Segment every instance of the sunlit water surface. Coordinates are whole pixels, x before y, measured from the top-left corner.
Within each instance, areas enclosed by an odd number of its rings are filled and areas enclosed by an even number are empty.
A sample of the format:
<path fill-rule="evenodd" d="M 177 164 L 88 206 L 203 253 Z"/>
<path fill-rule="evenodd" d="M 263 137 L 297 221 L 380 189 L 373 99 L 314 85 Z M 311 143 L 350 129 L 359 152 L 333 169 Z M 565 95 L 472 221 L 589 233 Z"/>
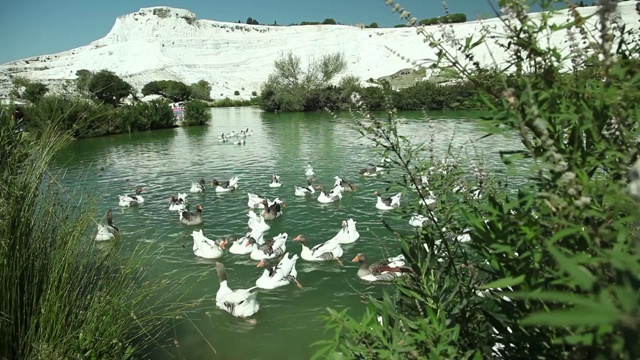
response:
<path fill-rule="evenodd" d="M 361 293 L 378 295 L 385 285 L 373 285 L 361 282 L 356 275 L 357 265 L 350 261 L 358 252 L 365 252 L 372 261 L 399 251 L 395 238 L 382 225 L 382 218 L 390 219 L 401 231 L 412 231 L 407 218 L 393 219 L 394 215 L 376 210 L 374 191 L 385 192 L 389 178 L 359 178 L 358 170 L 379 163 L 381 156 L 368 141 L 360 137 L 349 117 L 334 119 L 330 114 L 266 114 L 254 108 L 212 109 L 212 119 L 209 126 L 173 129 L 81 140 L 76 141 L 61 154 L 56 164 L 66 172 L 64 186 L 87 194 L 98 202 L 98 221 L 104 221 L 103 215 L 107 208 L 114 209 L 114 221 L 123 233 L 123 240 L 132 247 L 144 240 L 161 250 L 153 266 L 157 273 L 180 278 L 184 274 L 202 272 L 207 275 L 197 280 L 188 277 L 179 296 L 189 300 L 204 299 L 185 319 L 177 320 L 175 333 L 169 334 L 172 340 L 161 344 L 150 356 L 155 359 L 309 359 L 315 350 L 309 345 L 325 337 L 323 320 L 318 317 L 326 314 L 326 308 L 349 309 L 359 316 L 365 305 Z M 214 260 L 198 259 L 192 252 L 191 230 L 202 229 L 205 235 L 213 239 L 231 234 L 241 237 L 247 228 L 247 192 L 285 199 L 287 204 L 282 217 L 270 222 L 271 228 L 266 237 L 285 232 L 289 234 L 288 251 L 299 254 L 301 246 L 291 241 L 297 234 L 305 234 L 313 244 L 327 240 L 337 233 L 343 220 L 353 218 L 362 237 L 356 243 L 344 246 L 344 268 L 336 262 L 310 263 L 300 259 L 297 264 L 302 290 L 292 285 L 272 290 L 259 290 L 258 299 L 261 307 L 253 323 L 241 320 L 215 308 L 214 297 L 218 287 Z M 501 172 L 497 151 L 518 149 L 520 145 L 515 137 L 497 135 L 478 141 L 487 131 L 487 127 L 471 115 L 454 113 L 434 115 L 431 130 L 421 113 L 401 113 L 399 117 L 405 120 L 400 132 L 415 141 L 429 141 L 431 132 L 435 133 L 435 151 L 442 155 L 450 144 L 452 151 L 459 155 L 483 160 L 487 166 Z M 190 205 L 203 204 L 204 225 L 192 227 L 180 225 L 176 212 L 169 211 L 169 197 L 189 190 L 191 182 L 203 178 L 208 182 L 212 179 L 226 180 L 233 176 L 240 177 L 237 192 L 218 195 L 211 189 L 205 194 L 189 194 Z M 313 197 L 295 198 L 293 186 L 306 184 L 305 165 L 311 163 L 316 173 L 317 183 L 332 187 L 335 174 L 354 183 L 358 191 L 345 194 L 340 204 L 322 205 Z M 227 266 L 230 288 L 245 288 L 253 286 L 263 270 L 247 257 L 227 253 L 219 260 Z M 119 208 L 117 195 L 133 193 L 137 186 L 144 186 L 144 205 L 132 208 Z M 247 128 L 253 131 L 245 146 L 220 143 L 218 135 Z M 284 186 L 278 188 L 268 188 L 272 173 L 280 174 Z"/>

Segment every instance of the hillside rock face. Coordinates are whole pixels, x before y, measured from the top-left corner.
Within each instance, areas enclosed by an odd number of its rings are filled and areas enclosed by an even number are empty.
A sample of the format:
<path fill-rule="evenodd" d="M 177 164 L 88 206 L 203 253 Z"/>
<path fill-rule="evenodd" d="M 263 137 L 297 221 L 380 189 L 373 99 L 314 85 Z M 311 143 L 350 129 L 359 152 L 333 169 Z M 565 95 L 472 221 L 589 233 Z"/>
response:
<path fill-rule="evenodd" d="M 364 80 L 390 75 L 417 64 L 427 65 L 436 59 L 436 54 L 424 41 L 425 37 L 412 28 L 387 28 L 363 29 L 355 26 L 335 25 L 277 26 L 239 24 L 197 19 L 195 14 L 187 10 L 167 7 L 141 8 L 138 12 L 118 17 L 110 32 L 104 37 L 84 46 L 59 53 L 15 61 L 0 66 L 0 96 L 5 96 L 11 88 L 11 76 L 22 76 L 48 84 L 55 91 L 65 80 L 74 79 L 77 70 L 84 69 L 95 71 L 106 69 L 113 71 L 139 90 L 147 83 L 154 80 L 177 80 L 189 84 L 204 79 L 213 85 L 212 97 L 249 98 L 253 91 L 259 92 L 261 85 L 272 71 L 274 61 L 289 51 L 302 57 L 304 65 L 326 54 L 342 52 L 348 63 L 347 75 L 355 75 Z M 504 26 L 498 18 L 446 26 L 448 32 L 460 39 L 480 33 L 483 27 L 494 33 L 504 33 Z M 474 53 L 474 60 L 486 65 L 502 62 L 509 55 L 500 51 L 490 39 L 487 46 L 480 46 Z M 631 27 L 638 28 L 638 16 L 632 2 L 619 4 L 622 21 Z M 568 51 L 565 35 L 558 33 L 551 38 L 551 44 Z M 436 25 L 425 28 L 426 32 L 442 33 L 443 28 Z M 580 8 L 584 16 L 595 12 L 597 7 Z M 559 23 L 569 19 L 565 11 L 556 16 Z M 232 95 L 239 90 L 240 96 Z"/>

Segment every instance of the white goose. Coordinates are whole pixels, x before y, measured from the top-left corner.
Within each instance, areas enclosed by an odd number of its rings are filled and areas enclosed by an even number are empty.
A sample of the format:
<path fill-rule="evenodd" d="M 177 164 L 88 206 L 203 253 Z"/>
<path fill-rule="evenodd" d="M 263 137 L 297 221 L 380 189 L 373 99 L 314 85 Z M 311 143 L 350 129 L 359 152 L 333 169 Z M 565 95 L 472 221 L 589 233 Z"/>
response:
<path fill-rule="evenodd" d="M 425 206 L 431 209 L 435 208 L 436 204 L 437 204 L 437 200 L 434 194 L 431 190 L 427 190 L 424 189 L 420 190 L 421 197 L 419 201 L 419 205 Z"/>
<path fill-rule="evenodd" d="M 336 242 L 340 244 L 350 244 L 354 242 L 359 239 L 360 235 L 356 228 L 356 223 L 352 218 L 342 222 L 342 228 L 333 238 L 328 241 Z"/>
<path fill-rule="evenodd" d="M 257 214 L 253 211 L 249 211 L 247 214 L 249 218 L 247 226 L 252 230 L 258 232 L 264 233 L 270 229 L 270 225 L 266 223 L 264 218 L 261 214 Z"/>
<path fill-rule="evenodd" d="M 334 176 L 335 181 L 334 186 L 334 187 L 338 187 L 338 186 L 342 187 L 345 191 L 354 191 L 356 190 L 356 186 L 349 182 L 343 179 L 338 176 Z"/>
<path fill-rule="evenodd" d="M 257 267 L 262 267 L 265 269 L 261 277 L 256 280 L 256 286 L 260 288 L 268 290 L 287 285 L 293 282 L 300 288 L 303 286 L 297 281 L 297 271 L 295 267 L 298 257 L 299 256 L 295 254 L 289 259 L 288 253 L 285 253 L 283 258 L 280 261 L 275 268 L 271 266 L 271 263 L 266 259 L 260 261 L 257 265 Z"/>
<path fill-rule="evenodd" d="M 193 238 L 194 243 L 193 246 L 193 251 L 196 256 L 207 259 L 215 259 L 221 257 L 224 253 L 225 246 L 228 242 L 227 240 L 223 241 L 214 241 L 204 236 L 202 230 L 194 230 L 191 235 Z"/>
<path fill-rule="evenodd" d="M 315 190 L 312 184 L 315 179 L 310 177 L 307 181 L 307 186 L 302 187 L 298 186 L 294 186 L 294 192 L 295 196 L 303 197 L 309 195 L 314 194 Z"/>
<path fill-rule="evenodd" d="M 173 196 L 169 199 L 170 203 L 169 211 L 181 211 L 186 209 L 187 205 L 186 196 L 188 195 L 185 193 L 179 193 L 177 198 Z"/>
<path fill-rule="evenodd" d="M 256 208 L 261 209 L 259 208 L 264 208 L 263 201 L 266 200 L 270 206 L 274 202 L 272 202 L 266 197 L 251 193 L 247 193 L 248 199 L 247 207 L 252 208 Z"/>
<path fill-rule="evenodd" d="M 189 191 L 191 193 L 205 193 L 206 189 L 205 185 L 205 181 L 206 180 L 202 179 L 197 182 L 193 182 Z"/>
<path fill-rule="evenodd" d="M 258 312 L 260 306 L 257 300 L 257 293 L 251 291 L 258 287 L 254 287 L 247 289 L 237 289 L 233 290 L 228 287 L 226 272 L 224 265 L 218 262 L 216 264 L 216 268 L 220 286 L 216 294 L 216 306 L 232 315 L 237 317 L 246 318 L 251 316 Z"/>
<path fill-rule="evenodd" d="M 373 192 L 375 193 L 373 194 L 377 196 L 377 199 L 376 208 L 380 210 L 391 210 L 399 207 L 402 194 L 398 193 L 392 197 L 388 198 L 383 198 L 381 197 L 379 192 Z"/>
<path fill-rule="evenodd" d="M 272 188 L 281 187 L 282 185 L 280 178 L 280 176 L 276 174 L 273 174 L 272 176 L 272 180 L 268 187 Z"/>
<path fill-rule="evenodd" d="M 112 214 L 112 210 L 109 208 L 106 214 L 107 221 L 107 225 L 98 224 L 98 230 L 94 241 L 108 241 L 112 239 L 116 236 L 120 234 L 119 230 L 113 223 Z"/>
<path fill-rule="evenodd" d="M 229 250 L 230 253 L 238 255 L 245 255 L 250 254 L 254 248 L 253 243 L 261 245 L 265 243 L 263 237 L 264 233 L 255 231 L 250 231 L 243 237 L 233 242 Z"/>
<path fill-rule="evenodd" d="M 307 261 L 315 262 L 331 260 L 337 260 L 342 265 L 340 257 L 345 253 L 339 243 L 331 240 L 316 245 L 311 248 L 308 247 L 308 241 L 305 235 L 299 235 L 293 240 L 300 242 L 302 245 L 301 258 Z"/>
<path fill-rule="evenodd" d="M 361 169 L 359 172 L 360 176 L 371 177 L 377 176 L 380 174 L 384 171 L 384 167 L 373 166 L 375 167 Z"/>
<path fill-rule="evenodd" d="M 235 191 L 237 188 L 239 179 L 236 175 L 229 180 L 221 183 L 214 179 L 211 182 L 211 186 L 215 186 L 215 190 L 217 193 L 221 193 Z"/>
<path fill-rule="evenodd" d="M 305 170 L 305 174 L 307 177 L 311 177 L 315 175 L 315 173 L 313 167 L 309 164 L 307 164 Z"/>
<path fill-rule="evenodd" d="M 139 186 L 136 190 L 135 194 L 129 195 L 118 195 L 119 199 L 119 206 L 124 207 L 128 207 L 138 205 L 144 203 L 144 198 L 140 195 L 144 188 Z"/>
<path fill-rule="evenodd" d="M 250 258 L 257 261 L 265 259 L 272 259 L 280 256 L 286 252 L 286 241 L 288 237 L 288 233 L 282 233 L 270 240 L 264 242 L 264 244 L 260 245 L 250 239 L 249 240 L 252 247 L 252 251 L 250 254 Z"/>
<path fill-rule="evenodd" d="M 321 191 L 318 197 L 317 201 L 321 203 L 331 203 L 340 201 L 342 198 L 342 194 L 344 190 L 341 186 L 337 186 L 333 188 L 330 192 L 326 193 L 324 186 L 321 185 L 316 188 Z"/>
<path fill-rule="evenodd" d="M 418 213 L 413 213 L 409 221 L 409 225 L 416 227 L 422 227 L 427 224 L 432 223 L 432 219 L 429 216 L 417 214 Z"/>

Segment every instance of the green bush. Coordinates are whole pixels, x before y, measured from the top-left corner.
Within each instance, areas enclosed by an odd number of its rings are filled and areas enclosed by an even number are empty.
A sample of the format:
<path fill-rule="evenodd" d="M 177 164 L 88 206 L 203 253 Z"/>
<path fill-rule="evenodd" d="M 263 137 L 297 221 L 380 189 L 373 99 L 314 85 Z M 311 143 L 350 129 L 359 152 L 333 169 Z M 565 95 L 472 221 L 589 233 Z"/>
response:
<path fill-rule="evenodd" d="M 122 119 L 122 123 L 126 126 L 128 132 L 167 128 L 172 127 L 175 123 L 174 115 L 169 101 L 161 99 L 157 99 L 149 102 L 142 102 L 131 105 L 127 105 L 122 107 L 117 110 L 118 116 Z"/>
<path fill-rule="evenodd" d="M 419 23 L 421 25 L 448 24 L 455 23 L 463 23 L 467 21 L 466 15 L 462 13 L 456 13 L 452 14 L 449 14 L 442 16 L 420 20 Z"/>
<path fill-rule="evenodd" d="M 500 136 L 507 130 L 519 137 L 523 147 L 465 158 L 457 156 L 452 149 L 442 158 L 432 150 L 436 137 L 434 125 L 426 120 L 433 133 L 424 143 L 412 143 L 401 134 L 392 106 L 383 119 L 361 107 L 365 121 L 357 121 L 362 135 L 376 143 L 385 156 L 390 156 L 390 174 L 399 173 L 393 188 L 424 199 L 414 188 L 428 187 L 438 200 L 435 208 L 420 207 L 413 201 L 401 211 L 404 220 L 414 212 L 426 216 L 429 224 L 410 233 L 393 229 L 400 239 L 400 249 L 413 271 L 378 298 L 370 297 L 365 314 L 349 314 L 349 309 L 328 312 L 327 325 L 332 332 L 327 340 L 321 342 L 316 358 L 343 357 L 357 359 L 465 359 L 534 357 L 544 359 L 637 359 L 640 355 L 640 248 L 638 222 L 640 215 L 640 165 L 638 145 L 638 119 L 640 94 L 637 53 L 640 49 L 636 31 L 622 26 L 611 26 L 617 15 L 615 1 L 602 8 L 597 31 L 574 10 L 569 41 L 572 51 L 564 58 L 546 43 L 545 31 L 565 31 L 549 24 L 551 16 L 532 19 L 522 1 L 503 1 L 509 16 L 504 18 L 511 42 L 500 45 L 515 55 L 497 72 L 495 81 L 482 82 L 488 73 L 474 65 L 471 50 L 492 34 L 488 29 L 467 39 L 436 42 L 436 35 L 427 34 L 426 42 L 432 44 L 464 80 L 472 82 L 492 112 L 484 120 L 494 126 L 485 137 Z M 500 160 L 506 168 L 506 173 L 491 173 L 482 162 Z M 458 236 L 466 231 L 469 242 Z M 562 72 L 568 62 L 572 72 Z M 425 175 L 429 183 L 417 181 Z"/>
<path fill-rule="evenodd" d="M 141 102 L 116 108 L 105 104 L 97 104 L 89 100 L 80 98 L 71 98 L 56 96 L 46 96 L 37 103 L 23 108 L 27 126 L 27 131 L 40 131 L 53 121 L 59 121 L 62 129 L 69 131 L 72 136 L 76 138 L 90 137 L 121 133 L 174 127 L 175 121 L 169 101 L 163 100 L 155 100 L 147 103 Z"/>
<path fill-rule="evenodd" d="M 206 103 L 202 101 L 196 100 L 192 100 L 185 103 L 185 116 L 184 123 L 187 125 L 204 125 L 210 120 L 211 116 L 210 111 Z"/>
<path fill-rule="evenodd" d="M 254 97 L 250 99 L 245 100 L 237 99 L 231 99 L 227 97 L 223 99 L 217 100 L 209 104 L 209 106 L 214 107 L 233 107 L 252 106 L 259 105 L 259 97 Z"/>

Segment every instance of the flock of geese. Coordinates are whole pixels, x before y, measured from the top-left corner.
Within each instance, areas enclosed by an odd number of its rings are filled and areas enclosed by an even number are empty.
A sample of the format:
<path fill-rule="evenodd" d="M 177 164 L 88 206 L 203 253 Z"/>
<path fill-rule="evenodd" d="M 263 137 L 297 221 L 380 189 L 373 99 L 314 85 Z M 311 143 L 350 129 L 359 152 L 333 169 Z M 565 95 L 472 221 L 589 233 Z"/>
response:
<path fill-rule="evenodd" d="M 233 289 L 229 287 L 225 267 L 221 262 L 215 262 L 220 286 L 216 294 L 216 306 L 236 317 L 247 318 L 255 314 L 260 308 L 255 289 L 273 289 L 291 284 L 302 287 L 297 278 L 296 264 L 299 258 L 309 262 L 336 261 L 341 264 L 344 253 L 342 245 L 355 243 L 360 237 L 354 218 L 345 219 L 334 237 L 322 243 L 311 246 L 306 236 L 301 234 L 292 239 L 301 245 L 301 253 L 291 255 L 287 250 L 288 233 L 284 232 L 269 239 L 264 234 L 272 227 L 267 223 L 282 216 L 287 203 L 278 198 L 272 199 L 247 192 L 247 205 L 251 210 L 247 212 L 249 230 L 242 238 L 228 237 L 224 239 L 213 240 L 204 235 L 201 229 L 192 231 L 194 255 L 205 259 L 216 259 L 222 257 L 225 251 L 238 255 L 244 255 L 258 262 L 256 266 L 264 268 L 262 275 L 256 280 L 254 287 L 243 289 Z M 360 264 L 357 274 L 360 279 L 371 282 L 389 282 L 413 270 L 406 265 L 404 255 L 392 257 L 370 264 L 366 254 L 359 253 L 351 260 Z M 305 185 L 293 187 L 294 195 L 300 197 L 316 197 L 317 201 L 324 204 L 341 201 L 344 192 L 356 191 L 356 186 L 338 176 L 334 176 L 335 184 L 329 191 L 322 185 L 314 186 L 315 172 L 311 165 L 307 163 L 304 174 L 308 179 Z M 188 192 L 170 197 L 168 210 L 176 212 L 180 223 L 187 226 L 196 226 L 203 223 L 203 206 L 199 204 L 190 212 L 189 207 Z M 208 185 L 204 179 L 192 183 L 189 193 L 205 193 L 212 187 L 216 193 L 235 192 L 238 188 L 239 178 L 235 176 L 225 181 L 211 180 Z M 112 212 L 109 208 L 106 215 L 107 225 L 99 224 L 95 241 L 109 241 L 120 235 L 120 230 L 114 225 Z M 380 210 L 393 210 L 400 206 L 402 192 L 386 198 L 375 192 L 377 199 L 375 207 Z M 144 203 L 143 187 L 138 187 L 134 194 L 119 195 L 119 206 L 124 207 L 136 206 Z M 428 180 L 426 175 L 420 178 L 418 191 L 422 194 L 420 201 L 422 205 L 433 208 L 436 202 L 432 192 L 427 188 Z M 360 171 L 360 176 L 376 176 L 384 172 L 384 166 L 374 166 Z M 414 214 L 409 221 L 409 225 L 421 227 L 430 221 L 427 217 Z M 251 133 L 247 130 L 239 133 L 222 134 L 220 138 L 229 139 L 235 137 L 244 137 Z M 273 174 L 269 187 L 275 188 L 283 186 L 279 175 Z M 469 234 L 463 234 L 458 241 L 466 241 Z"/>

